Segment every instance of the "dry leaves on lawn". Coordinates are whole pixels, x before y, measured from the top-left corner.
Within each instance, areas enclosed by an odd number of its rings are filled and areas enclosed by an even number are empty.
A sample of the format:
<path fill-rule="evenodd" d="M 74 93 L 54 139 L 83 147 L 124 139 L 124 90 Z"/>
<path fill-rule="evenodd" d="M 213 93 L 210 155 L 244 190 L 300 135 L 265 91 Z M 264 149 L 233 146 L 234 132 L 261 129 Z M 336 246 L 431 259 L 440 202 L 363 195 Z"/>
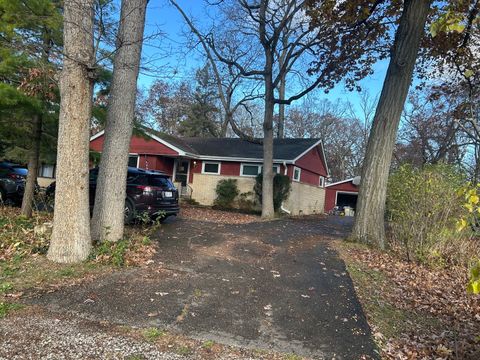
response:
<path fill-rule="evenodd" d="M 398 359 L 480 359 L 480 296 L 466 294 L 467 272 L 465 268 L 432 269 L 421 265 L 400 260 L 385 253 L 359 246 L 341 245 L 340 251 L 348 264 L 354 264 L 373 273 L 378 273 L 385 277 L 385 281 L 376 281 L 372 278 L 373 285 L 380 296 L 380 300 L 407 314 L 415 314 L 417 320 L 409 318 L 396 320 L 409 322 L 406 327 L 409 331 L 402 332 L 390 338 L 384 338 L 377 324 L 371 323 L 374 335 L 380 344 L 385 358 Z M 358 292 L 362 303 L 370 300 L 359 288 Z"/>

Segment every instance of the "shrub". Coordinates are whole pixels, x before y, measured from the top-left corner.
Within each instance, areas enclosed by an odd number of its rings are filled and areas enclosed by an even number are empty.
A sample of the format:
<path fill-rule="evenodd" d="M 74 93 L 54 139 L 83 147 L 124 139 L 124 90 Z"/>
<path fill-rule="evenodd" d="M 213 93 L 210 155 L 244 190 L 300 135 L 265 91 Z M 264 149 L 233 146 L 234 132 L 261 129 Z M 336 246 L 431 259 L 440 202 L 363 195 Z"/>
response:
<path fill-rule="evenodd" d="M 290 178 L 288 176 L 279 174 L 275 174 L 273 181 L 273 195 L 274 209 L 277 213 L 283 202 L 287 200 L 290 192 L 291 186 Z M 262 187 L 263 175 L 259 174 L 256 178 L 256 182 L 254 186 L 254 191 L 261 204 L 262 200 Z"/>
<path fill-rule="evenodd" d="M 402 166 L 390 176 L 387 193 L 387 217 L 390 225 L 392 245 L 400 249 L 406 256 L 408 260 L 418 260 L 424 262 L 432 262 L 441 263 L 445 262 L 444 250 L 451 246 L 453 240 L 458 239 L 458 234 L 455 229 L 455 223 L 462 211 L 462 201 L 458 195 L 458 191 L 464 183 L 462 175 L 452 166 L 440 164 L 438 165 L 428 165 L 421 169 L 414 168 L 409 165 Z"/>
<path fill-rule="evenodd" d="M 251 192 L 244 192 L 239 195 L 237 201 L 238 208 L 246 212 L 254 212 L 255 210 L 256 205 L 254 199 L 254 193 L 250 191 Z"/>
<path fill-rule="evenodd" d="M 235 199 L 239 195 L 239 191 L 237 185 L 237 179 L 225 179 L 221 180 L 217 183 L 216 190 L 216 194 L 217 196 L 215 200 L 214 205 L 215 205 L 221 208 L 231 208 Z"/>

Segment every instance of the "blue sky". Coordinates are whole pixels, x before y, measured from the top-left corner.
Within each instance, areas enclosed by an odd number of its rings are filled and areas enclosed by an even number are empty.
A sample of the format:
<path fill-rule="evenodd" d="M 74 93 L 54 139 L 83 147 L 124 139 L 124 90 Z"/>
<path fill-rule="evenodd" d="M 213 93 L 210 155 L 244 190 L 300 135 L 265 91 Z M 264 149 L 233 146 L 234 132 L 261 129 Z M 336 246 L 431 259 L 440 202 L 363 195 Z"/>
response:
<path fill-rule="evenodd" d="M 162 32 L 163 36 L 147 40 L 143 49 L 144 65 L 152 69 L 152 71 L 143 71 L 139 77 L 139 87 L 147 88 L 155 79 L 171 79 L 177 80 L 188 79 L 195 72 L 191 70 L 201 65 L 200 58 L 196 53 L 179 54 L 186 40 L 182 33 L 187 30 L 182 18 L 174 8 L 168 4 L 167 0 L 154 0 L 149 2 L 147 10 L 146 31 L 146 36 Z M 380 93 L 388 63 L 388 61 L 381 61 L 374 66 L 374 74 L 361 81 L 362 88 L 367 89 L 373 97 Z M 332 101 L 339 99 L 344 100 L 349 100 L 354 106 L 358 106 L 359 97 L 357 92 L 351 92 L 345 89 L 344 84 L 340 83 L 326 95 L 321 91 L 315 92 L 319 99 L 326 98 Z M 177 0 L 188 14 L 199 21 L 204 17 L 204 0 Z"/>

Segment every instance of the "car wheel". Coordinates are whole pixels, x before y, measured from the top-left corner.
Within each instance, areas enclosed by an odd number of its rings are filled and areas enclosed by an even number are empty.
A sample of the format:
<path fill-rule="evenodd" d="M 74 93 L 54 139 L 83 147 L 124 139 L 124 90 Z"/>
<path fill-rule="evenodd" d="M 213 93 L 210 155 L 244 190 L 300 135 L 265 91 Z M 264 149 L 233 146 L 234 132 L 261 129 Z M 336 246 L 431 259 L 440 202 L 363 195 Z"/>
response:
<path fill-rule="evenodd" d="M 124 223 L 126 224 L 130 224 L 133 222 L 135 215 L 135 210 L 134 206 L 130 200 L 126 200 L 125 202 L 124 215 Z"/>

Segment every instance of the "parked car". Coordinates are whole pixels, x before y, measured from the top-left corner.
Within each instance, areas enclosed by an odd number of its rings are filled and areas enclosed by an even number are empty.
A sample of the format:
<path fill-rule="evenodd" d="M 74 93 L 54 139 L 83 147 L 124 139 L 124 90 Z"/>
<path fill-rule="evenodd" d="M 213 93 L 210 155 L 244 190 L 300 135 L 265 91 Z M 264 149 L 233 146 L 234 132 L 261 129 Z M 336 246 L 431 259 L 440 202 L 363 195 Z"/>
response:
<path fill-rule="evenodd" d="M 125 206 L 125 223 L 131 223 L 139 215 L 146 214 L 151 217 L 155 218 L 159 217 L 163 219 L 169 216 L 177 215 L 179 211 L 179 205 L 178 192 L 166 173 L 151 171 L 132 167 L 128 167 Z M 92 212 L 94 204 L 98 173 L 98 168 L 90 169 L 89 180 L 89 191 L 90 209 Z M 53 198 L 55 191 L 55 183 L 52 183 L 46 190 L 47 198 Z"/>
<path fill-rule="evenodd" d="M 13 202 L 17 195 L 17 185 L 15 181 L 11 179 L 6 176 L 6 172 L 1 169 L 0 170 L 0 204 L 4 204 L 6 203 Z"/>
<path fill-rule="evenodd" d="M 14 163 L 6 162 L 0 162 L 0 177 L 2 185 L 0 185 L 1 191 L 1 195 L 4 202 L 8 200 L 19 204 L 22 200 L 25 187 L 25 183 L 28 172 L 26 168 L 20 165 Z M 13 186 L 12 181 L 14 184 Z"/>

